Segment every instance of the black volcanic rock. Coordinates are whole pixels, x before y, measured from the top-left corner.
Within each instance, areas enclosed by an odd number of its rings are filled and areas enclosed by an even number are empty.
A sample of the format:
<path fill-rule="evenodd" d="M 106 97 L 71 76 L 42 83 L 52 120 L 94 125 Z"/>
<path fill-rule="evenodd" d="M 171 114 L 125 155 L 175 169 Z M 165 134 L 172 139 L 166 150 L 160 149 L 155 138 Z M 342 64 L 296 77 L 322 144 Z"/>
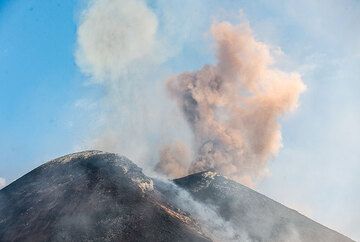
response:
<path fill-rule="evenodd" d="M 216 211 L 224 220 L 229 222 L 236 228 L 241 229 L 246 232 L 250 241 L 282 241 L 345 242 L 352 240 L 310 219 L 297 212 L 282 205 L 263 195 L 258 193 L 251 189 L 219 175 L 214 172 L 209 171 L 207 172 L 202 172 L 190 175 L 186 177 L 174 180 L 177 185 L 190 192 L 195 199 L 210 206 L 214 207 Z"/>
<path fill-rule="evenodd" d="M 199 227 L 192 218 L 178 210 L 173 210 L 170 204 L 166 204 L 162 195 L 153 190 L 153 180 L 144 176 L 140 168 L 124 157 L 113 154 L 96 151 L 88 151 L 62 157 L 44 164 L 1 190 L 0 195 L 0 241 L 210 241 L 201 232 Z"/>
<path fill-rule="evenodd" d="M 202 172 L 172 181 L 150 178 L 144 175 L 139 167 L 126 158 L 115 154 L 98 151 L 86 151 L 65 156 L 46 163 L 30 172 L 1 190 L 0 191 L 0 241 L 152 241 L 260 241 L 352 241 L 346 237 L 317 223 L 294 211 L 252 190 L 213 172 Z"/>

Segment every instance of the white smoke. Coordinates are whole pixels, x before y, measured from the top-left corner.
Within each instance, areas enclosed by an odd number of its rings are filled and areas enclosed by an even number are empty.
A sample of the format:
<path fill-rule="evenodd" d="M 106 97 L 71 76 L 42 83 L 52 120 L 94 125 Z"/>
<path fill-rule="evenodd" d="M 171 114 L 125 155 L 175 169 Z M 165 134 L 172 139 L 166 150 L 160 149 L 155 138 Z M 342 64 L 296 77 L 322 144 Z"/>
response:
<path fill-rule="evenodd" d="M 117 82 L 127 74 L 130 69 L 141 64 L 144 60 L 148 61 L 154 57 L 153 55 L 158 43 L 156 38 L 157 26 L 157 19 L 153 12 L 149 9 L 143 1 L 139 0 L 97 0 L 92 2 L 88 8 L 83 12 L 78 29 L 78 48 L 76 54 L 76 60 L 82 71 L 90 76 L 95 82 L 114 82 L 113 85 L 117 85 Z"/>
<path fill-rule="evenodd" d="M 152 10 L 141 0 L 94 0 L 83 12 L 81 16 L 77 34 L 77 42 L 76 61 L 82 72 L 88 76 L 91 82 L 99 85 L 104 88 L 104 97 L 96 101 L 96 106 L 92 111 L 90 118 L 92 123 L 89 131 L 90 135 L 81 148 L 97 149 L 121 153 L 130 157 L 135 160 L 144 160 L 149 152 L 151 143 L 147 136 L 150 127 L 155 127 L 159 120 L 161 109 L 156 107 L 155 103 L 161 99 L 160 90 L 156 85 L 156 80 L 151 77 L 161 62 L 166 59 L 166 52 L 157 35 L 158 29 L 158 21 Z"/>
<path fill-rule="evenodd" d="M 189 192 L 169 181 L 164 180 L 162 181 L 170 187 L 169 191 L 173 191 L 172 198 L 178 207 L 184 211 L 190 213 L 192 217 L 196 219 L 200 223 L 202 231 L 208 236 L 210 236 L 213 241 L 217 242 L 244 241 L 244 242 L 251 241 L 246 231 L 242 231 L 239 227 L 235 225 L 230 221 L 225 221 L 217 212 L 215 208 L 208 204 L 204 204 L 194 199 Z"/>
<path fill-rule="evenodd" d="M 6 186 L 6 179 L 1 177 L 0 178 L 0 189 Z"/>

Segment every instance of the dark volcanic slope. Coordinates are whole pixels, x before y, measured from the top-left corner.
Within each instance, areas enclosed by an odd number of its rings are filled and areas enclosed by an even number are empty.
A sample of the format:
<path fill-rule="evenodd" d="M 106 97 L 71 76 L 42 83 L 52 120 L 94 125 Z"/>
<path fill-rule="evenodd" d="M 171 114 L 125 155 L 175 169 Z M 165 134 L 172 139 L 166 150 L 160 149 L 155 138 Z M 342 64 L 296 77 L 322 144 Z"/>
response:
<path fill-rule="evenodd" d="M 178 186 L 168 181 L 152 179 L 144 175 L 140 168 L 124 157 L 114 154 L 97 151 L 86 151 L 65 156 L 49 162 L 37 168 L 6 187 L 0 190 L 0 241 L 152 241 L 222 241 L 317 241 L 338 242 L 351 240 L 252 190 L 212 172 L 197 173 L 174 181 Z"/>
<path fill-rule="evenodd" d="M 154 191 L 151 179 L 143 175 L 140 168 L 124 157 L 113 154 L 96 151 L 88 151 L 65 156 L 49 162 L 32 171 L 0 191 L 0 241 L 209 241 L 201 232 L 199 228 L 189 216 L 177 209 L 170 206 L 158 192 Z"/>
<path fill-rule="evenodd" d="M 328 228 L 317 223 L 293 210 L 286 207 L 281 204 L 274 201 L 265 196 L 235 182 L 209 171 L 210 172 L 202 172 L 178 179 L 174 181 L 177 185 L 189 191 L 195 199 L 208 204 L 212 204 L 225 221 L 228 221 L 237 228 L 247 232 L 250 241 L 295 241 L 332 242 L 353 241 L 348 238 Z"/>

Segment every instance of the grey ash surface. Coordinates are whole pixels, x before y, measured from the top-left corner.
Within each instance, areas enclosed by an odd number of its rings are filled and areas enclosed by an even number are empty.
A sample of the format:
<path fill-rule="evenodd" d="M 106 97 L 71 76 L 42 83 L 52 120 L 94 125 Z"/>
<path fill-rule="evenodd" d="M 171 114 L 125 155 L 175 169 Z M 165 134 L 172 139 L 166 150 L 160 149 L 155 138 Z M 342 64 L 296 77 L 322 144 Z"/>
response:
<path fill-rule="evenodd" d="M 204 229 L 207 224 L 201 224 L 196 216 L 189 213 L 186 208 L 179 209 L 173 195 L 176 191 L 165 182 L 145 176 L 140 168 L 123 156 L 99 151 L 84 151 L 55 159 L 37 168 L 0 190 L 0 241 L 190 241 L 213 241 L 212 233 Z M 352 241 L 346 237 L 317 223 L 294 211 L 244 186 L 211 172 L 203 172 L 174 180 L 176 184 L 190 193 L 193 199 L 206 206 L 212 206 L 223 220 L 229 222 L 237 230 L 246 231 L 249 241 Z"/>

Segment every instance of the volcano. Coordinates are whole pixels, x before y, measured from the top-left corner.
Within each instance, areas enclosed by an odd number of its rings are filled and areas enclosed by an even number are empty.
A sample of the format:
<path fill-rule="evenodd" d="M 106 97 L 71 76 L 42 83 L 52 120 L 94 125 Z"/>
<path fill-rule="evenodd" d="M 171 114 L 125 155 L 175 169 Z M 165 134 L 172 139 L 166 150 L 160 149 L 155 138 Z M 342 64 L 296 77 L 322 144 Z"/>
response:
<path fill-rule="evenodd" d="M 172 181 L 149 177 L 143 174 L 142 169 L 125 157 L 116 154 L 99 151 L 85 151 L 64 156 L 48 162 L 37 168 L 0 190 L 0 241 L 203 241 L 333 241 L 339 242 L 352 240 L 280 204 L 263 195 L 211 171 L 202 172 Z"/>

